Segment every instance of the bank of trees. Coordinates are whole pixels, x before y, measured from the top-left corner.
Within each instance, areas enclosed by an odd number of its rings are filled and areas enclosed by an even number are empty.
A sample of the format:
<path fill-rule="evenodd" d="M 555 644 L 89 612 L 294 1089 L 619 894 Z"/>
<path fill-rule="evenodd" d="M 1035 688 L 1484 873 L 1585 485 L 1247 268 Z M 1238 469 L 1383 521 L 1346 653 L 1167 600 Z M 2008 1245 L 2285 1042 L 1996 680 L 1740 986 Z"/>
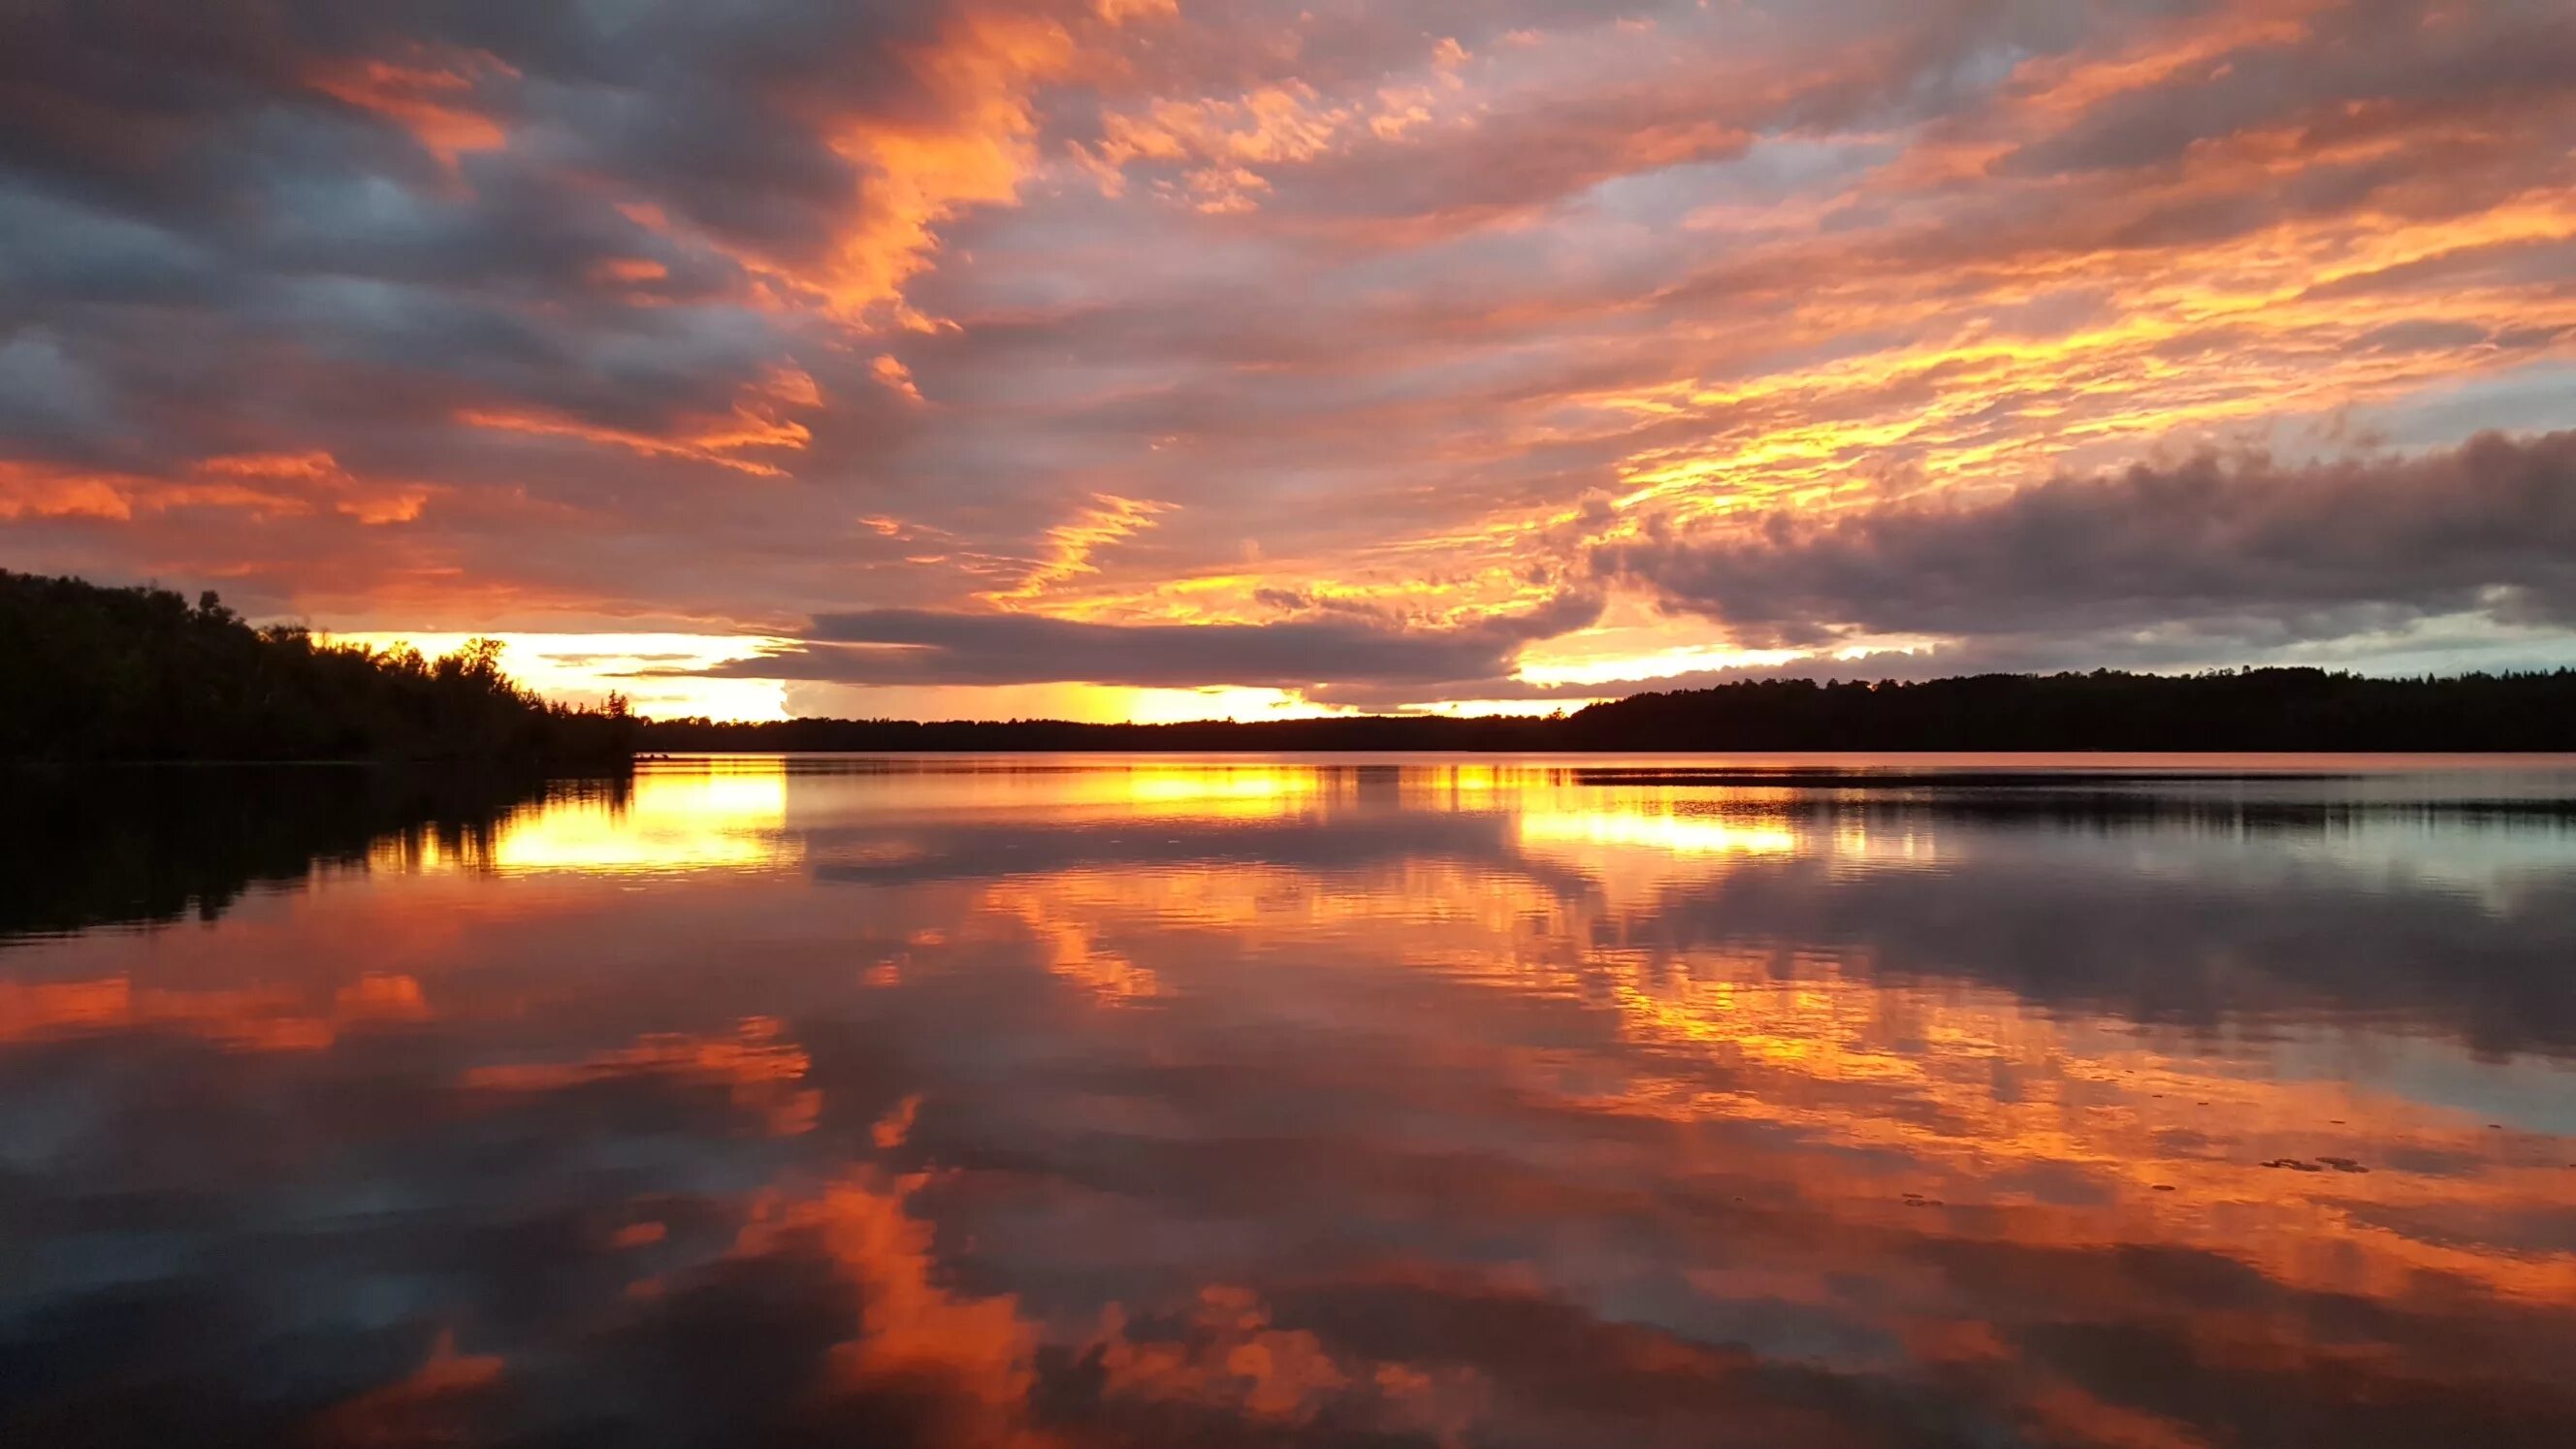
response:
<path fill-rule="evenodd" d="M 2576 750 L 2576 670 L 2390 679 L 2305 668 L 2262 668 L 2163 676 L 2105 670 L 2040 676 L 2003 674 L 1908 682 L 1756 681 L 1703 690 L 1640 695 L 1585 710 L 1564 722 L 1564 747 L 1677 750 L 2460 752 Z"/>
<path fill-rule="evenodd" d="M 470 759 L 563 763 L 619 763 L 632 753 L 634 725 L 620 699 L 599 710 L 556 706 L 515 685 L 499 668 L 500 645 L 484 639 L 436 660 L 409 649 L 378 651 L 317 641 L 300 628 L 252 628 L 209 591 L 195 600 L 158 588 L 118 588 L 0 571 L 0 759 L 118 760 Z"/>
<path fill-rule="evenodd" d="M 2115 672 L 1977 676 L 1918 682 L 1768 680 L 1641 695 L 1555 718 L 1346 717 L 1233 724 L 1110 725 L 1041 720 L 933 722 L 811 719 L 756 724 L 687 720 L 651 722 L 639 737 L 646 749 L 776 751 L 1360 751 L 2388 751 L 2576 751 L 2576 670 L 2393 680 L 2302 668 L 2265 668 L 2167 676 Z"/>

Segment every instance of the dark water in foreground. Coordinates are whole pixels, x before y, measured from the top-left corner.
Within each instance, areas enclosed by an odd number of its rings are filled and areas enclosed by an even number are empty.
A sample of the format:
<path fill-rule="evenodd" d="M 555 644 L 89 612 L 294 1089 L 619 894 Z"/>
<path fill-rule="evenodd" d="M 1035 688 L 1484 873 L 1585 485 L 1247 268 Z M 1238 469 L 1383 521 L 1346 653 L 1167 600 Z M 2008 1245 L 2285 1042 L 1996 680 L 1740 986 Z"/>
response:
<path fill-rule="evenodd" d="M 1726 779 L 1702 762 L 1047 760 L 674 762 L 542 798 L 391 787 L 357 772 L 151 775 L 76 786 L 0 820 L 0 1442 L 182 1444 L 2491 1445 L 2576 1444 L 2576 768 L 2521 761 L 2426 769 L 2309 761 L 2341 778 L 1957 775 Z"/>

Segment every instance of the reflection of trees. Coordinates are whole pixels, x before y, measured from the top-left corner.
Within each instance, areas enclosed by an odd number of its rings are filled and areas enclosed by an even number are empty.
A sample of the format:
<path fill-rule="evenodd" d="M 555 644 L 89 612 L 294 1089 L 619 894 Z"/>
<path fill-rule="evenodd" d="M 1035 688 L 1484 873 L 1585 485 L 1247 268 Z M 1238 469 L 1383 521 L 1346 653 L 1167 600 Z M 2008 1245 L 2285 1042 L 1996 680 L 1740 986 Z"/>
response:
<path fill-rule="evenodd" d="M 518 812 L 573 797 L 626 798 L 624 778 L 566 781 L 476 770 L 318 765 L 302 766 L 14 771 L 5 780 L 11 808 L 0 820 L 0 935 L 74 930 L 97 925 L 216 917 L 253 884 L 300 881 L 317 867 L 360 866 L 377 850 L 415 857 L 425 850 L 470 861 L 485 856 L 499 826 Z"/>

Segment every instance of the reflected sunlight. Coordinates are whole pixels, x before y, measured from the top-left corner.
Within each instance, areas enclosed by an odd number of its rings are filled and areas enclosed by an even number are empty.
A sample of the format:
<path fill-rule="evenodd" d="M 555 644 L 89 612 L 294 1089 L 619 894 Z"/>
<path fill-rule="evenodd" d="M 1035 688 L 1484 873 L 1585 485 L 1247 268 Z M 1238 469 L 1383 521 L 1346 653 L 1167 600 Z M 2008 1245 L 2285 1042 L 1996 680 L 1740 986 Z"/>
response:
<path fill-rule="evenodd" d="M 1623 809 L 1559 813 L 1521 813 L 1515 819 L 1520 838 L 1525 845 L 1569 845 L 1643 847 L 1676 855 L 1781 855 L 1798 850 L 1799 837 L 1784 827 L 1746 824 L 1711 817 L 1674 814 L 1647 800 L 1630 800 Z"/>
<path fill-rule="evenodd" d="M 788 780 L 784 764 L 774 758 L 721 762 L 693 770 L 666 768 L 639 770 L 626 800 L 574 800 L 514 815 L 501 823 L 488 842 L 451 851 L 434 839 L 379 848 L 372 863 L 381 868 L 515 872 L 637 873 L 712 868 L 774 868 L 795 863 L 795 846 L 784 834 Z"/>

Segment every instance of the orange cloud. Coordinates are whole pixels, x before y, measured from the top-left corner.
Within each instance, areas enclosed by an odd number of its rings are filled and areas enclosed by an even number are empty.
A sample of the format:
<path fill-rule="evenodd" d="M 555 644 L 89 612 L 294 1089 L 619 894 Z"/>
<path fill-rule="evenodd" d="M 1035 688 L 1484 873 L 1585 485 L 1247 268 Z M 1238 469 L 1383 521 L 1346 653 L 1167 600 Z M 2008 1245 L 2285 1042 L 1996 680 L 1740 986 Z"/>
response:
<path fill-rule="evenodd" d="M 336 512 L 370 525 L 413 521 L 438 490 L 429 485 L 358 479 L 324 451 L 296 453 L 219 455 L 196 461 L 187 476 L 167 478 L 83 472 L 0 459 L 0 519 L 86 517 L 120 522 L 190 507 L 228 509 L 265 519 Z"/>
<path fill-rule="evenodd" d="M 362 481 L 346 469 L 329 452 L 311 451 L 300 453 L 234 454 L 200 460 L 196 472 L 215 478 L 280 485 L 301 490 L 303 496 L 284 496 L 247 486 L 238 489 L 193 487 L 165 490 L 158 500 L 165 506 L 182 503 L 259 507 L 286 513 L 309 512 L 317 501 L 368 526 L 415 521 L 436 490 L 425 485 Z"/>
<path fill-rule="evenodd" d="M 0 459 L 0 520 L 83 517 L 106 520 L 125 520 L 133 517 L 132 490 L 135 481 L 35 464 Z"/>
<path fill-rule="evenodd" d="M 1312 1333 L 1274 1329 L 1259 1298 L 1245 1289 L 1219 1285 L 1202 1289 L 1192 1317 L 1208 1336 L 1198 1342 L 1130 1342 L 1122 1316 L 1113 1311 L 1105 1326 L 1106 1345 L 1100 1358 L 1111 1392 L 1148 1399 L 1176 1399 L 1200 1403 L 1231 1403 L 1253 1420 L 1305 1423 L 1352 1382 Z"/>
<path fill-rule="evenodd" d="M 284 987 L 204 989 L 140 987 L 123 975 L 101 979 L 47 983 L 0 983 L 0 1043 L 104 1032 L 172 1032 L 201 1038 L 234 1050 L 301 1052 L 327 1050 L 354 1024 L 425 1020 L 432 1015 L 416 981 L 404 975 L 370 975 L 318 1002 L 299 990 Z"/>
<path fill-rule="evenodd" d="M 924 94 L 924 102 L 898 115 L 861 112 L 826 119 L 828 146 L 861 172 L 860 203 L 843 221 L 826 260 L 811 266 L 729 241 L 716 245 L 799 305 L 811 304 L 846 325 L 868 326 L 883 320 L 922 331 L 938 324 L 903 302 L 903 288 L 939 248 L 937 228 L 973 208 L 1011 203 L 1037 166 L 1035 88 L 1071 75 L 1084 58 L 1064 24 L 1044 15 L 964 10 L 951 18 L 935 41 L 897 47 L 895 53 Z M 1095 14 L 1110 27 L 1171 17 L 1170 0 L 1103 0 Z M 668 215 L 655 208 L 649 215 L 667 225 Z"/>
<path fill-rule="evenodd" d="M 426 1360 L 407 1377 L 366 1392 L 326 1411 L 310 1426 L 313 1437 L 322 1444 L 359 1449 L 394 1449 L 398 1446 L 453 1442 L 465 1437 L 448 1416 L 469 1407 L 473 1399 L 501 1384 L 507 1364 L 499 1355 L 458 1353 L 453 1329 L 440 1332 Z"/>
<path fill-rule="evenodd" d="M 495 119 L 466 105 L 480 88 L 495 79 L 515 79 L 520 72 L 486 52 L 450 51 L 433 58 L 424 49 L 416 65 L 376 59 L 341 61 L 319 68 L 307 80 L 314 90 L 379 116 L 403 128 L 452 172 L 462 154 L 497 149 L 507 144 L 507 134 Z"/>
<path fill-rule="evenodd" d="M 814 1241 L 862 1294 L 864 1316 L 855 1335 L 832 1350 L 833 1374 L 840 1388 L 853 1391 L 911 1383 L 937 1386 L 963 1421 L 950 1427 L 955 1442 L 1033 1449 L 1055 1442 L 1027 1422 L 1037 1336 L 1010 1296 L 974 1297 L 941 1284 L 930 1226 L 910 1214 L 909 1201 L 921 1178 L 886 1181 L 867 1171 L 845 1178 L 813 1198 L 765 1202 L 742 1234 L 736 1250 L 742 1256 L 762 1256 L 799 1241 Z"/>
<path fill-rule="evenodd" d="M 510 1094 L 558 1092 L 593 1084 L 628 1079 L 662 1079 L 726 1088 L 735 1104 L 760 1112 L 774 1135 L 791 1136 L 811 1129 L 820 1107 L 820 1095 L 803 1084 L 811 1063 L 804 1049 L 779 1038 L 779 1023 L 766 1018 L 749 1018 L 729 1037 L 699 1037 L 682 1034 L 655 1034 L 629 1046 L 576 1061 L 485 1066 L 466 1071 L 462 1084 L 471 1090 Z"/>
<path fill-rule="evenodd" d="M 727 416 L 681 420 L 670 435 L 661 435 L 592 423 L 559 413 L 536 410 L 470 408 L 460 412 L 457 420 L 471 426 L 540 436 L 568 438 L 646 455 L 698 462 L 758 477 L 784 477 L 785 469 L 759 459 L 736 456 L 746 451 L 802 450 L 812 438 L 808 426 L 783 414 L 789 409 L 810 410 L 824 405 L 815 380 L 800 368 L 784 367 L 773 370 L 762 382 L 748 389 Z"/>
<path fill-rule="evenodd" d="M 879 381 L 911 402 L 917 403 L 924 401 L 910 369 L 899 359 L 890 354 L 881 354 L 870 363 L 870 370 Z"/>
<path fill-rule="evenodd" d="M 1171 510 L 1169 504 L 1096 493 L 1074 520 L 1050 528 L 1044 536 L 1045 554 L 1010 587 L 979 596 L 992 603 L 1015 604 L 1041 599 L 1068 582 L 1100 572 L 1093 559 L 1097 552 L 1152 528 L 1158 516 Z"/>
<path fill-rule="evenodd" d="M 608 257 L 593 263 L 588 269 L 588 275 L 596 283 L 632 286 L 666 279 L 669 275 L 668 267 L 660 261 L 643 257 Z"/>

